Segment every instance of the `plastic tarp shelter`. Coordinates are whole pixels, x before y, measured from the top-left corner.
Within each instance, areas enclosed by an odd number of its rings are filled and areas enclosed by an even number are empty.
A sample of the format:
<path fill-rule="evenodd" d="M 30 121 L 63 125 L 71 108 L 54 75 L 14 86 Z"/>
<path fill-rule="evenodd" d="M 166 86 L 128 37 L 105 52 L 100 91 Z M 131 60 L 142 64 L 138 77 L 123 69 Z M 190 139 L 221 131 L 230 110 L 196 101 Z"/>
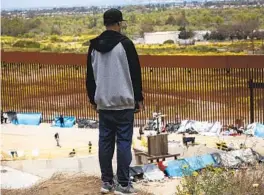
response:
<path fill-rule="evenodd" d="M 245 134 L 252 135 L 256 137 L 264 138 L 264 124 L 258 123 L 251 123 L 253 124 L 249 124 L 246 129 Z"/>
<path fill-rule="evenodd" d="M 13 124 L 20 125 L 40 125 L 42 117 L 42 114 L 40 113 L 17 113 L 16 115 L 16 119 L 13 119 L 12 122 Z"/>
<path fill-rule="evenodd" d="M 189 129 L 191 129 L 199 133 L 199 134 L 206 135 L 210 135 L 214 136 L 215 135 L 219 135 L 221 131 L 222 126 L 220 122 L 217 121 L 213 123 L 210 123 L 206 121 L 201 121 L 187 120 L 183 120 L 177 132 L 179 133 L 183 133 L 187 131 Z"/>
<path fill-rule="evenodd" d="M 180 159 L 178 160 L 173 160 L 168 162 L 168 165 L 166 169 L 165 168 L 165 173 L 170 177 L 180 177 L 188 175 L 191 175 L 194 171 L 189 165 L 186 161 L 185 159 Z"/>
<path fill-rule="evenodd" d="M 256 125 L 256 126 L 254 134 L 254 136 L 264 138 L 264 125 L 259 123 Z"/>
<path fill-rule="evenodd" d="M 202 169 L 207 167 L 208 166 L 216 166 L 216 163 L 212 155 L 208 154 L 207 155 L 197 156 L 186 158 L 185 159 L 186 162 L 188 163 L 192 170 L 194 170 L 194 171 Z"/>
<path fill-rule="evenodd" d="M 180 177 L 190 175 L 195 171 L 200 170 L 207 167 L 208 166 L 217 166 L 217 164 L 214 158 L 211 154 L 207 154 L 205 155 L 197 156 L 185 158 L 186 159 L 182 159 L 170 161 L 169 160 L 167 168 L 165 170 L 166 174 L 170 177 Z"/>
<path fill-rule="evenodd" d="M 65 116 L 63 117 L 64 121 L 64 125 L 62 127 L 60 121 L 59 122 L 59 117 L 55 117 L 55 118 L 52 124 L 52 127 L 57 127 L 66 128 L 70 128 L 74 126 L 76 122 L 76 117 L 70 116 Z"/>

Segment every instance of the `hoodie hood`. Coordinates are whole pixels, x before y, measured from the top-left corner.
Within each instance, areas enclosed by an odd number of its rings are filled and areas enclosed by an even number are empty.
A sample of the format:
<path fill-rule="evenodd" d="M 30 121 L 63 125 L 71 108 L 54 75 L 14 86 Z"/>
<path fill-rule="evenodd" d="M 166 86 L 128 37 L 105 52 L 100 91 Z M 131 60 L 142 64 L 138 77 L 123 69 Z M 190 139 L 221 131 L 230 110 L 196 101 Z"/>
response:
<path fill-rule="evenodd" d="M 92 48 L 98 51 L 98 52 L 105 53 L 110 51 L 120 42 L 126 39 L 127 39 L 127 37 L 123 35 L 118 32 L 110 30 L 106 30 L 100 35 L 94 39 L 93 39 L 90 41 Z"/>

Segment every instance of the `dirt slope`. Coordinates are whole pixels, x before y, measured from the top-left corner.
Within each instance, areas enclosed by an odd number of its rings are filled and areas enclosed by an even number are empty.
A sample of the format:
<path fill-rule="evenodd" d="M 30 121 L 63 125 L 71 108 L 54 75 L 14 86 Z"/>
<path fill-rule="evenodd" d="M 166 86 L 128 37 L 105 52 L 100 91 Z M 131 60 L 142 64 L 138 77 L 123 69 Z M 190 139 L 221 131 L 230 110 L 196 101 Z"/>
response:
<path fill-rule="evenodd" d="M 47 180 L 43 181 L 36 185 L 28 189 L 11 190 L 5 189 L 6 190 L 1 189 L 2 195 L 18 195 L 16 194 L 23 195 L 74 195 L 96 195 L 100 194 L 99 189 L 100 191 L 101 180 L 97 177 L 77 174 L 77 175 L 58 174 Z M 151 194 L 143 192 L 142 192 L 138 194 L 141 195 L 151 195 Z"/>

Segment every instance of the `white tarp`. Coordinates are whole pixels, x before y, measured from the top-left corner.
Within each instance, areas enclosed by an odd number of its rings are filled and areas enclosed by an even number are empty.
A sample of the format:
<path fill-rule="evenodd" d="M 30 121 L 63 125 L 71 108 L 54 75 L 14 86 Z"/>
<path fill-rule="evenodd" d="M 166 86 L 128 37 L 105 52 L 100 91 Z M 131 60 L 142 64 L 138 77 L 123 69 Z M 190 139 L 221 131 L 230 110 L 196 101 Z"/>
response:
<path fill-rule="evenodd" d="M 219 153 L 221 161 L 221 164 L 225 167 L 236 167 L 243 163 L 252 163 L 256 161 L 256 158 L 253 153 L 251 149 L 247 149 L 243 150 L 237 150 L 226 152 Z"/>
<path fill-rule="evenodd" d="M 213 123 L 210 123 L 206 121 L 201 121 L 187 120 L 183 120 L 181 123 L 180 127 L 177 132 L 179 133 L 183 133 L 187 131 L 189 129 L 191 129 L 199 133 L 199 134 L 206 135 L 219 135 L 221 131 L 222 126 L 220 122 L 217 121 Z"/>
<path fill-rule="evenodd" d="M 165 178 L 164 173 L 165 172 L 163 172 L 154 164 L 147 164 L 142 167 L 144 174 L 144 178 L 149 181 L 159 181 L 164 179 Z"/>
<path fill-rule="evenodd" d="M 251 123 L 253 124 L 249 124 L 246 129 L 245 134 L 246 134 L 262 138 L 264 138 L 264 125 L 259 123 Z"/>

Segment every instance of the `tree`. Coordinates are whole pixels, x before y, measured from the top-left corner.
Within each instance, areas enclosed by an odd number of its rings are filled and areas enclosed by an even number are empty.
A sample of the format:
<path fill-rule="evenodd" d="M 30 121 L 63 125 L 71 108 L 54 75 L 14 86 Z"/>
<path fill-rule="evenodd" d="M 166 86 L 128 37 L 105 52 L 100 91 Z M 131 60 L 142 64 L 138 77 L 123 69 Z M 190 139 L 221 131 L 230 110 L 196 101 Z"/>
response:
<path fill-rule="evenodd" d="M 189 24 L 189 22 L 186 17 L 185 12 L 186 11 L 182 11 L 181 13 L 182 14 L 177 17 L 176 17 L 175 21 L 176 19 L 176 25 L 181 26 L 185 26 Z"/>
<path fill-rule="evenodd" d="M 223 17 L 218 16 L 217 15 L 214 19 L 216 25 L 218 26 L 223 24 L 224 22 L 224 21 Z"/>
<path fill-rule="evenodd" d="M 257 30 L 259 31 L 255 31 L 253 35 L 257 40 L 261 40 L 262 42 L 262 48 L 264 45 L 263 46 L 264 36 L 264 31 L 263 31 Z"/>
<path fill-rule="evenodd" d="M 26 28 L 25 27 L 25 23 L 23 19 L 17 17 L 12 19 L 6 18 L 1 18 L 1 33 L 2 35 L 17 36 L 21 35 L 27 32 Z"/>
<path fill-rule="evenodd" d="M 184 27 L 182 27 L 178 30 L 180 30 L 179 36 L 178 34 L 179 39 L 189 39 L 193 37 L 194 35 L 193 31 L 189 30 L 185 30 L 187 29 Z"/>
<path fill-rule="evenodd" d="M 227 35 L 225 33 L 218 31 L 212 31 L 209 37 L 209 40 L 214 40 L 223 41 L 227 39 Z"/>
<path fill-rule="evenodd" d="M 260 25 L 260 22 L 258 17 L 248 17 L 246 18 L 241 18 L 240 20 L 236 21 L 233 28 L 234 28 L 236 33 L 234 34 L 238 37 L 236 38 L 240 38 L 245 39 L 250 38 L 252 47 L 253 54 L 255 52 L 254 37 L 254 32 L 257 31 Z"/>
<path fill-rule="evenodd" d="M 31 20 L 26 24 L 30 31 L 31 30 L 37 28 L 41 25 L 41 20 L 37 18 L 38 19 Z"/>
<path fill-rule="evenodd" d="M 167 19 L 165 23 L 167 25 L 176 25 L 177 23 L 176 19 L 171 15 L 167 18 Z"/>
<path fill-rule="evenodd" d="M 88 20 L 91 22 L 89 22 L 88 27 L 89 28 L 95 28 L 97 25 L 97 18 L 94 16 Z"/>
<path fill-rule="evenodd" d="M 131 23 L 136 23 L 136 18 L 135 14 L 133 14 L 129 17 L 131 18 L 129 19 Z"/>
<path fill-rule="evenodd" d="M 59 27 L 60 26 L 54 25 L 53 25 L 51 29 L 51 34 L 54 35 L 61 35 L 62 33 Z"/>
<path fill-rule="evenodd" d="M 154 31 L 153 24 L 154 21 L 150 20 L 146 20 L 142 22 L 140 26 L 140 36 L 143 36 L 145 32 L 153 32 Z"/>

